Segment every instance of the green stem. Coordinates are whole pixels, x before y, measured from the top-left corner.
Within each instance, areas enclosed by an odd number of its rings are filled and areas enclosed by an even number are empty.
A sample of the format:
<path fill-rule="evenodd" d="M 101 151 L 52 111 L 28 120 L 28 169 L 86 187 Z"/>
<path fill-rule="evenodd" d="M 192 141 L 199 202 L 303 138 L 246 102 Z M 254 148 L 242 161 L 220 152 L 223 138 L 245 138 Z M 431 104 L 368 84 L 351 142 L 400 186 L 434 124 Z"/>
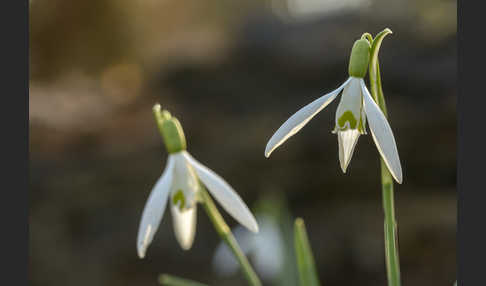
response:
<path fill-rule="evenodd" d="M 222 239 L 229 247 L 239 263 L 244 274 L 248 281 L 250 285 L 255 286 L 260 286 L 262 285 L 259 279 L 250 264 L 246 257 L 243 253 L 232 233 L 229 227 L 225 222 L 222 216 L 219 212 L 210 196 L 207 192 L 203 186 L 201 189 L 202 206 L 203 205 L 205 210 L 213 224 L 217 232 Z"/>
<path fill-rule="evenodd" d="M 382 195 L 383 201 L 383 206 L 385 217 L 384 227 L 385 241 L 385 255 L 388 281 L 388 285 L 393 286 L 401 286 L 400 274 L 399 257 L 398 245 L 397 226 L 395 218 L 394 198 L 393 179 L 383 160 L 381 158 Z"/>
<path fill-rule="evenodd" d="M 383 208 L 385 217 L 384 224 L 385 255 L 388 285 L 391 286 L 401 286 L 399 259 L 397 227 L 395 216 L 393 179 L 382 158 L 380 158 L 381 164 L 382 197 L 383 201 Z M 386 35 L 391 33 L 390 29 L 386 29 L 377 35 L 372 43 L 371 54 L 371 59 L 369 67 L 369 75 L 371 91 L 372 96 L 386 117 L 388 117 L 385 100 L 382 88 L 380 71 L 378 57 L 378 51 L 381 45 L 381 42 Z"/>
<path fill-rule="evenodd" d="M 158 277 L 158 280 L 161 285 L 170 286 L 206 286 L 208 285 L 204 284 L 187 279 L 177 277 L 167 274 L 163 274 Z"/>

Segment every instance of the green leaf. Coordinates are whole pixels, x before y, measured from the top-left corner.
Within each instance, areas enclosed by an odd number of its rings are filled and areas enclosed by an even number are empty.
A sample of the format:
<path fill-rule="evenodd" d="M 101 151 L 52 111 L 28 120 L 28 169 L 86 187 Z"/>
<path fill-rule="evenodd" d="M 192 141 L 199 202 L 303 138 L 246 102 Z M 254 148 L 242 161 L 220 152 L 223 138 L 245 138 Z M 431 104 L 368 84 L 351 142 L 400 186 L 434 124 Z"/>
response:
<path fill-rule="evenodd" d="M 380 159 L 381 165 L 383 204 L 385 219 L 384 230 L 385 252 L 385 256 L 388 286 L 401 286 L 399 259 L 397 232 L 395 217 L 393 182 L 392 176 L 382 158 Z M 392 33 L 391 29 L 386 28 L 375 37 L 371 45 L 369 69 L 369 74 L 371 93 L 373 98 L 387 118 L 387 110 L 384 96 L 382 88 L 378 55 L 381 44 L 385 36 Z"/>
<path fill-rule="evenodd" d="M 381 44 L 383 40 L 388 34 L 392 34 L 392 32 L 389 28 L 385 28 L 382 32 L 378 33 L 374 39 L 371 44 L 370 57 L 370 64 L 369 68 L 370 73 L 375 73 L 376 71 L 376 64 L 378 60 L 378 53 L 381 46 Z"/>
<path fill-rule="evenodd" d="M 392 32 L 389 28 L 385 28 L 382 32 L 378 33 L 374 39 L 371 44 L 370 54 L 369 71 L 371 93 L 377 103 L 383 108 L 377 98 L 374 96 L 384 92 L 381 89 L 381 79 L 379 67 L 378 54 L 383 40 L 388 34 L 392 34 Z M 384 111 L 386 115 L 386 110 L 384 110 Z M 378 96 L 383 97 L 384 96 Z"/>
<path fill-rule="evenodd" d="M 170 286 L 208 286 L 208 285 L 197 282 L 191 280 L 180 278 L 167 274 L 161 274 L 158 278 L 158 280 L 161 285 Z"/>
<path fill-rule="evenodd" d="M 298 217 L 295 221 L 294 230 L 294 240 L 297 263 L 299 272 L 300 284 L 302 286 L 320 286 L 319 280 L 315 266 L 314 258 L 312 252 L 309 242 L 303 219 Z"/>

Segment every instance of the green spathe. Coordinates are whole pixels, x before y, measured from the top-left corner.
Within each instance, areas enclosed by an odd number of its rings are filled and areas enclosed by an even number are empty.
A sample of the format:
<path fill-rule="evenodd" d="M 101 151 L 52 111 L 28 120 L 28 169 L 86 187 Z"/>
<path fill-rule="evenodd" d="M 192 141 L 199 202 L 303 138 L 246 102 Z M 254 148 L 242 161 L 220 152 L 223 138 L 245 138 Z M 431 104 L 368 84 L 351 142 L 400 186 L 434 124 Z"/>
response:
<path fill-rule="evenodd" d="M 165 110 L 161 111 L 161 108 L 159 104 L 156 104 L 153 109 L 154 115 L 156 119 L 159 130 L 164 140 L 165 145 L 168 153 L 176 153 L 181 151 L 186 150 L 186 142 L 184 133 L 181 125 L 177 118 L 171 116 L 169 112 Z"/>
<path fill-rule="evenodd" d="M 354 44 L 351 52 L 349 64 L 348 72 L 350 76 L 360 78 L 364 78 L 367 72 L 370 56 L 370 45 L 367 39 L 358 39 Z"/>

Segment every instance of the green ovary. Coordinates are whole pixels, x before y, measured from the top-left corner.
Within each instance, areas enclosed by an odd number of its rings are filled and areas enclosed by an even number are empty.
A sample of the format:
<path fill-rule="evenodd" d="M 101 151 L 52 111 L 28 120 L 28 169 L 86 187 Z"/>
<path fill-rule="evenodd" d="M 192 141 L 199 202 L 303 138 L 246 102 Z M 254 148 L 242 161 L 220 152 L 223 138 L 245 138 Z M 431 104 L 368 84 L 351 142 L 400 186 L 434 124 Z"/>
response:
<path fill-rule="evenodd" d="M 340 128 L 345 128 L 346 121 L 347 122 L 349 122 L 349 126 L 351 129 L 355 129 L 357 124 L 357 121 L 354 116 L 352 112 L 348 110 L 349 111 L 345 111 L 338 120 L 338 124 Z"/>
<path fill-rule="evenodd" d="M 172 200 L 173 204 L 177 206 L 180 201 L 179 209 L 182 211 L 184 209 L 185 205 L 185 197 L 182 190 L 178 190 L 172 198 Z"/>

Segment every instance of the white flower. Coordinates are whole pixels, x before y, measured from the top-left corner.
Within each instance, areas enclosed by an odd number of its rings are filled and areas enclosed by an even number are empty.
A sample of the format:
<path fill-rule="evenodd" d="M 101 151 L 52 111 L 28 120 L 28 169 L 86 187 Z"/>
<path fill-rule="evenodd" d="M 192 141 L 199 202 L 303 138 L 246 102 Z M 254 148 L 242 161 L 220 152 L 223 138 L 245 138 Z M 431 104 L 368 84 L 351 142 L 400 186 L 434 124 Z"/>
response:
<path fill-rule="evenodd" d="M 337 133 L 339 149 L 339 157 L 341 168 L 345 172 L 353 154 L 355 146 L 360 135 L 366 133 L 366 119 L 368 121 L 372 136 L 375 143 L 380 154 L 395 180 L 400 184 L 402 181 L 402 171 L 398 153 L 394 137 L 391 128 L 384 115 L 371 96 L 364 82 L 363 78 L 351 76 L 342 85 L 335 90 L 319 98 L 302 108 L 288 119 L 273 135 L 267 144 L 265 151 L 265 156 L 269 157 L 272 152 L 289 138 L 295 134 L 311 120 L 317 113 L 323 109 L 336 98 L 341 91 L 343 91 L 341 99 L 336 112 L 336 124 L 333 133 Z"/>
<path fill-rule="evenodd" d="M 196 224 L 196 215 L 198 196 L 201 186 L 199 180 L 206 186 L 209 191 L 228 213 L 232 215 L 237 221 L 253 232 L 258 232 L 258 226 L 254 217 L 240 197 L 226 181 L 212 171 L 197 161 L 185 149 L 174 153 L 170 153 L 167 162 L 164 172 L 153 188 L 143 211 L 138 233 L 137 248 L 139 257 L 143 258 L 161 221 L 167 202 L 170 196 L 170 207 L 173 219 L 173 224 L 176 237 L 179 243 L 184 250 L 190 249 L 194 240 Z"/>
<path fill-rule="evenodd" d="M 269 215 L 257 215 L 257 219 L 260 226 L 260 231 L 258 235 L 251 234 L 240 226 L 233 229 L 233 233 L 241 248 L 245 255 L 249 255 L 253 261 L 258 272 L 266 281 L 275 280 L 280 275 L 284 265 L 285 255 L 284 242 L 277 222 L 275 218 Z M 226 244 L 220 243 L 215 252 L 213 260 L 213 268 L 221 275 L 231 275 L 238 271 L 239 265 Z"/>

